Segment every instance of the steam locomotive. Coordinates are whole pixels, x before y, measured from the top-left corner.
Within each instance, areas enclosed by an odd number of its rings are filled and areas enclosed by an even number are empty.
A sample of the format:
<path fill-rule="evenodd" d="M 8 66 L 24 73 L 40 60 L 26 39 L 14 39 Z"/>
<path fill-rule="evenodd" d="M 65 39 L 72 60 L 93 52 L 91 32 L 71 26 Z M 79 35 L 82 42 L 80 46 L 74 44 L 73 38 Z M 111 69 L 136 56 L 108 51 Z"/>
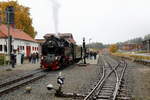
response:
<path fill-rule="evenodd" d="M 60 34 L 57 36 L 56 36 L 52 34 L 48 34 L 44 36 L 45 40 L 45 41 L 42 45 L 42 51 L 41 64 L 41 68 L 46 69 L 55 70 L 60 69 L 68 65 L 80 60 L 82 57 L 82 47 L 76 45 L 72 35 L 71 33 L 67 33 L 65 34 Z"/>

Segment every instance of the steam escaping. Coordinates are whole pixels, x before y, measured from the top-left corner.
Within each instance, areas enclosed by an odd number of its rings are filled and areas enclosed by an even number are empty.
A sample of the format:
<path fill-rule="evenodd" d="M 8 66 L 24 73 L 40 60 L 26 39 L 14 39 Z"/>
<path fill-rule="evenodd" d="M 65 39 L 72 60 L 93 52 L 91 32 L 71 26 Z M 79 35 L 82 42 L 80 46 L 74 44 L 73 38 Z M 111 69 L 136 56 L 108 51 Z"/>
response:
<path fill-rule="evenodd" d="M 58 0 L 51 0 L 52 3 L 53 13 L 54 26 L 56 35 L 58 36 L 58 23 L 59 25 L 58 20 L 58 16 L 60 5 L 57 1 Z"/>

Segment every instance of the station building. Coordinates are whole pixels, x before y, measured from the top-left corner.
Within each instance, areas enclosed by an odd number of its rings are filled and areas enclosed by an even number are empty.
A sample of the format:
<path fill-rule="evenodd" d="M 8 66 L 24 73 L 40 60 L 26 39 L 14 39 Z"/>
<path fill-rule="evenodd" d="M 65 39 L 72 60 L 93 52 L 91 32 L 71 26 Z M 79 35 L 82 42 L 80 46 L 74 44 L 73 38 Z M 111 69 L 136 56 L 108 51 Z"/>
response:
<path fill-rule="evenodd" d="M 31 55 L 32 53 L 40 51 L 39 50 L 39 43 L 37 43 L 35 39 L 34 39 L 26 33 L 19 29 L 16 29 L 12 27 L 10 27 L 10 34 L 12 37 L 12 50 L 16 50 L 19 53 L 25 53 L 23 54 L 27 57 Z M 0 25 L 0 54 L 7 54 L 8 52 L 8 30 L 7 25 L 1 24 Z"/>

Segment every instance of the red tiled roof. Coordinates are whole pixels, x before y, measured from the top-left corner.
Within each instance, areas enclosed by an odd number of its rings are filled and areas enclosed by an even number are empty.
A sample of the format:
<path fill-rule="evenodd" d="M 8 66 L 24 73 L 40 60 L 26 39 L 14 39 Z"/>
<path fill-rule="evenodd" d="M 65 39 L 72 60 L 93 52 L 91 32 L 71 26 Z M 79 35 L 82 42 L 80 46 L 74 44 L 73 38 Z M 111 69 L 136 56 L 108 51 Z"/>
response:
<path fill-rule="evenodd" d="M 10 28 L 10 35 L 14 38 L 24 40 L 36 42 L 33 38 L 26 33 L 21 30 L 12 28 L 11 26 Z M 7 38 L 8 36 L 8 29 L 6 25 L 2 24 L 0 26 L 0 37 L 3 38 Z"/>

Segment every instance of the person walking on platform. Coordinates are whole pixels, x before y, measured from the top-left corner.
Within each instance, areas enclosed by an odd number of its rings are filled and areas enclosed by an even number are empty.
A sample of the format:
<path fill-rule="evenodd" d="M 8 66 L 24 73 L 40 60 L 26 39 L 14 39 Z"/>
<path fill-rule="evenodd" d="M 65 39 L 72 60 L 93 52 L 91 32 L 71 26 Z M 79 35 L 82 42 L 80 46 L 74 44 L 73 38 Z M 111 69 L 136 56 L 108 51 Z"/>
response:
<path fill-rule="evenodd" d="M 96 59 L 97 53 L 95 51 L 93 54 L 95 61 Z"/>
<path fill-rule="evenodd" d="M 36 58 L 37 64 L 39 61 L 39 55 L 37 51 L 36 53 Z"/>
<path fill-rule="evenodd" d="M 15 68 L 16 60 L 16 55 L 14 50 L 13 52 L 10 56 L 10 57 L 12 68 Z"/>
<path fill-rule="evenodd" d="M 36 62 L 36 54 L 34 52 L 32 55 L 32 63 L 35 64 Z"/>
<path fill-rule="evenodd" d="M 31 59 L 32 55 L 31 55 L 28 56 L 29 63 L 31 63 L 31 62 L 32 57 Z"/>
<path fill-rule="evenodd" d="M 21 64 L 23 64 L 24 60 L 24 53 L 22 53 L 21 56 Z"/>

